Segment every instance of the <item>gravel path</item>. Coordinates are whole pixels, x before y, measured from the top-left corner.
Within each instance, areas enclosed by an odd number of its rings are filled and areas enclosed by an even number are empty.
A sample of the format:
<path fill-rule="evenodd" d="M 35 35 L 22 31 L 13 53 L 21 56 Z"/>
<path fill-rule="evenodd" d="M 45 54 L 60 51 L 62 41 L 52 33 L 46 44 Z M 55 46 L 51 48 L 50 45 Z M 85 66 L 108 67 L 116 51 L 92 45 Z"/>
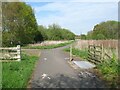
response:
<path fill-rule="evenodd" d="M 69 58 L 69 54 L 65 53 L 63 50 L 63 48 L 66 48 L 64 47 L 60 48 L 47 50 L 42 50 L 41 53 L 40 59 L 37 64 L 35 71 L 30 84 L 31 88 L 105 88 L 105 84 L 95 75 L 94 74 L 87 71 L 79 71 L 79 72 L 72 67 L 68 63 Z"/>

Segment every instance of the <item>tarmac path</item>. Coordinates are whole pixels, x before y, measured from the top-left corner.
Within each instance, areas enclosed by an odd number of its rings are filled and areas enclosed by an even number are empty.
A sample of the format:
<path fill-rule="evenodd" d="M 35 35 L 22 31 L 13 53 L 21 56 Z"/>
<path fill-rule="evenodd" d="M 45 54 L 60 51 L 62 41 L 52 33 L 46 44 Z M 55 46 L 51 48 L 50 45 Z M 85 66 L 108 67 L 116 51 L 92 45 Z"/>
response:
<path fill-rule="evenodd" d="M 40 58 L 35 69 L 34 74 L 31 81 L 31 88 L 105 88 L 105 86 L 103 82 L 103 81 L 100 80 L 97 76 L 92 73 L 85 71 L 78 72 L 69 65 L 67 61 L 69 60 L 69 54 L 63 51 L 63 49 L 67 47 L 67 46 L 63 47 L 62 47 L 54 49 L 50 49 L 42 50 L 41 53 Z"/>

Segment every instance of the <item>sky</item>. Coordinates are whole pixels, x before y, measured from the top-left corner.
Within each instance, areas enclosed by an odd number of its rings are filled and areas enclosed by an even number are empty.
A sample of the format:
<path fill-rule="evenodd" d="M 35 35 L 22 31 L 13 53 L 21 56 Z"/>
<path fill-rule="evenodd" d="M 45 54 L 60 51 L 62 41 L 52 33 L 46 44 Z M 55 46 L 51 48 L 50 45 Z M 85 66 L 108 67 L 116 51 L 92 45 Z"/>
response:
<path fill-rule="evenodd" d="M 40 25 L 43 25 L 47 27 L 49 25 L 54 23 L 59 25 L 63 28 L 69 29 L 71 31 L 77 35 L 83 34 L 87 34 L 87 32 L 93 30 L 93 27 L 97 24 L 101 23 L 101 22 L 110 20 L 114 20 L 118 21 L 118 4 L 117 0 L 116 1 L 110 0 L 104 0 L 104 2 L 102 2 L 99 0 L 97 1 L 99 2 L 93 0 L 92 2 L 87 1 L 89 0 L 81 1 L 76 0 L 74 1 L 71 0 L 67 1 L 60 1 L 58 0 L 56 3 L 56 0 L 45 0 L 39 1 L 39 2 L 34 0 L 30 2 L 26 1 L 27 4 L 31 5 L 34 10 L 36 19 L 37 19 L 37 23 Z"/>

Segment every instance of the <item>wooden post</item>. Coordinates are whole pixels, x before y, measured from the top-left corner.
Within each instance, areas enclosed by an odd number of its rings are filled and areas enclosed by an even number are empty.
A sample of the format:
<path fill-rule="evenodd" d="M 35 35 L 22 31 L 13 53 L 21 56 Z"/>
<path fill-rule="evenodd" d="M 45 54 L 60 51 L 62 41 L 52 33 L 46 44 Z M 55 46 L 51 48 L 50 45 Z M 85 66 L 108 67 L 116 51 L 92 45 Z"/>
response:
<path fill-rule="evenodd" d="M 101 55 L 102 53 L 101 58 L 103 61 L 104 57 L 104 48 L 102 43 L 102 50 Z"/>
<path fill-rule="evenodd" d="M 94 52 L 93 50 L 94 55 L 94 59 L 95 57 L 95 48 L 96 48 L 94 44 L 93 45 L 94 50 L 93 48 Z"/>
<path fill-rule="evenodd" d="M 90 44 L 88 47 L 88 53 L 90 53 Z"/>
<path fill-rule="evenodd" d="M 117 53 L 115 53 L 118 59 L 118 46 L 116 46 L 116 51 L 115 52 Z"/>
<path fill-rule="evenodd" d="M 16 61 L 21 61 L 21 49 L 20 45 L 17 45 L 17 54 L 18 60 Z"/>
<path fill-rule="evenodd" d="M 72 44 L 70 47 L 70 62 L 72 59 Z"/>

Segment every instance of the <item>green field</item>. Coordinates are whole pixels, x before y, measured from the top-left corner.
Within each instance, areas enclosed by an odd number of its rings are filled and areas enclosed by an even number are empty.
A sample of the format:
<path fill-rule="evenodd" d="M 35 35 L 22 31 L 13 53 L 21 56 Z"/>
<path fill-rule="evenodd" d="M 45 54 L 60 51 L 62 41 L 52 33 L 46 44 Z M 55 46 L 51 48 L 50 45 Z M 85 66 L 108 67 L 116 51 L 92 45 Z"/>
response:
<path fill-rule="evenodd" d="M 38 59 L 38 57 L 34 56 L 29 56 L 25 54 L 22 54 L 22 60 L 19 62 L 3 62 L 2 64 L 3 68 L 2 77 L 2 88 L 26 88 L 27 86 L 27 84 L 29 80 L 31 77 L 33 70 L 35 66 L 35 64 Z"/>

